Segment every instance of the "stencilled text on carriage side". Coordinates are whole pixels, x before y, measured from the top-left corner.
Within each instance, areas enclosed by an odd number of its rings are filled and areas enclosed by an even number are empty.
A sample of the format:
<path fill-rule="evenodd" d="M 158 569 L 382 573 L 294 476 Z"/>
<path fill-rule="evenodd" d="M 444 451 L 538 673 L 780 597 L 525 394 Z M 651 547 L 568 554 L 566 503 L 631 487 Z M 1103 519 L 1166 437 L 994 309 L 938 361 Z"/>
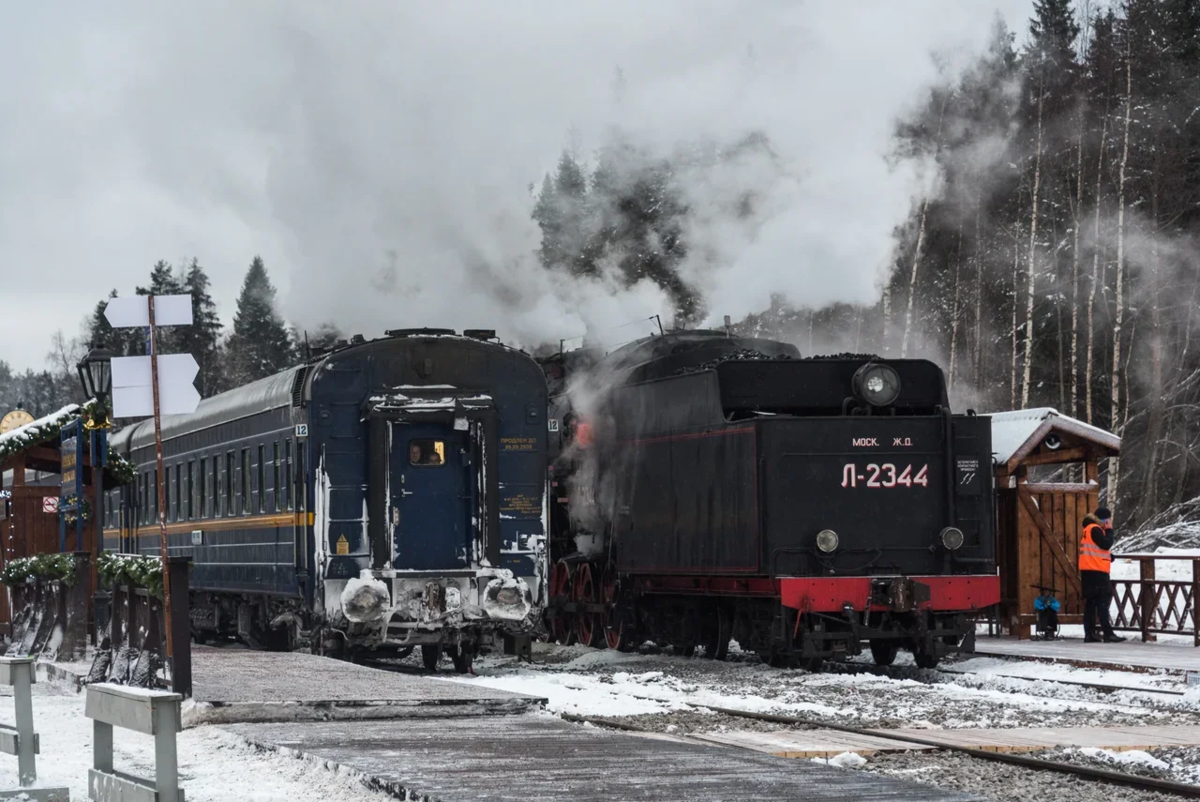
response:
<path fill-rule="evenodd" d="M 879 445 L 878 438 L 869 438 L 861 437 L 852 439 L 852 447 L 876 447 Z"/>

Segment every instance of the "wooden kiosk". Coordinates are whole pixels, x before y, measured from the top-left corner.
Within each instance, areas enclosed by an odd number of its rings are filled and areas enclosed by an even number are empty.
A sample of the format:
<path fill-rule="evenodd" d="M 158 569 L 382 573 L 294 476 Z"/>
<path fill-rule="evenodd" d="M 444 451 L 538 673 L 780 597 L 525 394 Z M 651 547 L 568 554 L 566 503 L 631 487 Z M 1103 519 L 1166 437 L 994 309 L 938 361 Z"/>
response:
<path fill-rule="evenodd" d="M 65 548 L 60 541 L 58 504 L 62 488 L 62 452 L 60 440 L 60 426 L 79 417 L 78 407 L 72 406 L 44 418 L 27 422 L 0 434 L 0 571 L 12 560 L 47 553 L 84 551 L 92 554 L 96 546 L 93 525 L 83 527 L 83 542 L 77 542 L 76 526 L 67 526 Z M 0 634 L 11 634 L 12 615 L 9 596 L 5 588 L 0 587 Z M 93 509 L 99 509 L 91 479 L 91 461 L 86 456 L 78 469 L 83 472 L 85 490 Z"/>
<path fill-rule="evenodd" d="M 991 414 L 997 501 L 998 557 L 1002 593 L 998 616 L 1001 627 L 1022 639 L 1030 637 L 1031 626 L 1037 621 L 1033 601 L 1040 593 L 1036 586 L 1053 587 L 1062 606 L 1059 612 L 1059 624 L 1082 624 L 1083 606 L 1077 560 L 1083 518 L 1099 506 L 1098 461 L 1119 455 L 1121 442 L 1118 436 L 1045 407 Z"/>

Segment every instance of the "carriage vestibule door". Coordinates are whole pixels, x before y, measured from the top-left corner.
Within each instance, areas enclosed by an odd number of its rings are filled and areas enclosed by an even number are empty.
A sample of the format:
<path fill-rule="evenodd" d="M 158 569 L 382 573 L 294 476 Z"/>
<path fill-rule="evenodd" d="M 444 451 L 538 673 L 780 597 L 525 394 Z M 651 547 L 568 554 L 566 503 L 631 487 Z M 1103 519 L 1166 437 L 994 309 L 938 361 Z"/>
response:
<path fill-rule="evenodd" d="M 409 423 L 393 422 L 391 434 L 390 473 L 388 508 L 388 526 L 392 535 L 394 568 L 400 570 L 441 570 L 467 567 L 471 561 L 473 498 L 469 476 L 472 462 L 468 432 L 454 429 L 450 423 Z"/>

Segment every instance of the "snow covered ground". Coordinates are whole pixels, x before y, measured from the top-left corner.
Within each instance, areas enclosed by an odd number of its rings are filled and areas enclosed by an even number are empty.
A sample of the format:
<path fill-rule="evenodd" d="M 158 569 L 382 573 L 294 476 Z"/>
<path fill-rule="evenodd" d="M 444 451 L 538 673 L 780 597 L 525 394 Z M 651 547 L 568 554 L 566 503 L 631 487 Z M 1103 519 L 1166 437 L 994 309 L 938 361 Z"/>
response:
<path fill-rule="evenodd" d="M 1200 724 L 1200 688 L 1187 686 L 1179 675 L 1075 668 L 1058 664 L 973 657 L 944 665 L 955 673 L 919 670 L 904 653 L 890 670 L 876 669 L 867 659 L 844 665 L 832 664 L 821 675 L 763 667 L 755 656 L 735 651 L 725 663 L 648 653 L 630 654 L 537 644 L 534 665 L 521 665 L 510 658 L 488 657 L 476 662 L 477 677 L 442 676 L 448 681 L 474 683 L 548 697 L 548 712 L 584 715 L 679 736 L 697 733 L 781 729 L 780 724 L 735 717 L 692 706 L 688 702 L 734 709 L 789 714 L 862 727 L 995 728 L 1173 725 Z M 873 771 L 976 793 L 1001 802 L 1027 802 L 1032 798 L 1051 800 L 1107 799 L 1148 802 L 1176 797 L 1094 784 L 1061 775 L 1006 766 L 945 752 L 907 752 L 858 757 L 840 756 L 835 763 L 849 770 Z M 1190 783 L 1200 782 L 1200 747 L 1119 753 L 1102 750 L 1055 749 L 1046 757 Z M 1061 680 L 1145 689 L 1105 693 L 1092 688 L 1061 684 Z M 1183 695 L 1152 694 L 1154 689 L 1178 691 Z"/>
<path fill-rule="evenodd" d="M 780 729 L 782 725 L 726 715 L 693 706 L 699 704 L 750 711 L 777 712 L 872 728 L 1131 726 L 1160 724 L 1200 724 L 1200 687 L 1190 687 L 1177 675 L 1077 668 L 1055 664 L 972 657 L 944 666 L 962 674 L 917 669 L 904 653 L 890 670 L 875 669 L 868 659 L 832 665 L 822 674 L 767 668 L 753 655 L 734 650 L 729 661 L 720 663 L 647 651 L 640 654 L 535 644 L 535 664 L 521 664 L 511 657 L 487 656 L 476 661 L 477 677 L 462 677 L 443 670 L 439 679 L 539 695 L 549 699 L 546 715 L 573 713 L 681 736 L 704 732 Z M 248 800 L 252 802 L 382 800 L 389 797 L 367 789 L 355 774 L 282 753 L 263 753 L 219 726 L 199 726 L 178 736 L 182 781 L 189 800 Z M 877 771 L 941 785 L 976 790 L 995 800 L 1102 798 L 1053 794 L 1056 777 L 937 752 L 882 754 L 836 761 L 847 770 Z M 35 687 L 35 724 L 43 739 L 39 766 L 42 785 L 68 785 L 77 798 L 84 798 L 91 757 L 91 722 L 83 716 L 84 696 L 65 686 L 41 683 Z M 1180 748 L 1139 753 L 1112 753 L 1101 750 L 1056 750 L 1051 757 L 1188 782 L 1200 782 L 1200 748 Z M 140 774 L 150 772 L 153 744 L 149 737 L 117 731 L 117 768 Z M 0 789 L 15 787 L 15 759 L 0 756 Z M 1100 683 L 1133 688 L 1108 694 L 1051 680 Z M 0 720 L 12 721 L 12 697 L 0 694 Z M 1103 798 L 1146 801 L 1160 797 L 1133 791 Z M 1155 689 L 1179 691 L 1179 695 L 1154 694 Z"/>
<path fill-rule="evenodd" d="M 366 789 L 352 773 L 330 769 L 319 763 L 257 750 L 238 737 L 215 727 L 199 727 L 183 731 L 178 738 L 181 785 L 189 802 L 382 802 L 393 797 Z M 92 721 L 84 716 L 85 695 L 51 683 L 40 683 L 34 686 L 34 724 L 41 743 L 37 764 L 39 786 L 68 786 L 72 799 L 87 799 L 87 774 L 92 762 Z M 151 777 L 154 757 L 152 737 L 118 729 L 114 733 L 116 770 Z M 18 784 L 15 758 L 0 754 L 0 790 L 15 789 Z M 10 723 L 15 720 L 10 688 L 0 689 L 0 720 Z"/>
<path fill-rule="evenodd" d="M 1084 670 L 1060 665 L 973 658 L 947 667 L 966 675 L 916 669 L 907 655 L 898 656 L 897 666 L 882 673 L 867 660 L 844 665 L 830 664 L 822 674 L 768 668 L 752 655 L 736 653 L 725 663 L 656 654 L 634 654 L 538 644 L 533 665 L 520 665 L 511 658 L 483 658 L 476 664 L 477 677 L 444 676 L 449 680 L 547 696 L 550 711 L 628 720 L 652 729 L 706 730 L 722 727 L 746 728 L 754 723 L 692 708 L 690 703 L 745 710 L 815 717 L 860 727 L 1000 727 L 1174 724 L 1200 724 L 1200 688 L 1185 686 L 1179 677 L 1131 672 Z M 1109 695 L 1087 688 L 1033 680 L 1063 679 L 1144 688 L 1170 688 L 1186 692 L 1182 697 L 1128 691 Z"/>

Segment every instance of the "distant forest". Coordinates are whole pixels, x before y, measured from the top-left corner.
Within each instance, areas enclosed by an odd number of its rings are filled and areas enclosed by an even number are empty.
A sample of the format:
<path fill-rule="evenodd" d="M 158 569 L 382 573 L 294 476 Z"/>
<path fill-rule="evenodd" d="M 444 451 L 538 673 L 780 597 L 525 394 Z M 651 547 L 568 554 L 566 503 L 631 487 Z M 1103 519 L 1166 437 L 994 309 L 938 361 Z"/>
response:
<path fill-rule="evenodd" d="M 916 167 L 930 189 L 914 199 L 908 217 L 895 231 L 894 259 L 876 305 L 808 308 L 778 296 L 768 308 L 733 324 L 736 331 L 789 340 L 807 354 L 842 351 L 934 359 L 945 368 L 954 408 L 987 411 L 1046 405 L 1124 436 L 1124 456 L 1101 476 L 1106 500 L 1116 508 L 1120 527 L 1134 528 L 1200 518 L 1200 190 L 1200 0 L 1128 0 L 1111 6 L 1065 0 L 1035 0 L 1033 17 L 1019 37 L 996 18 L 985 51 L 967 65 L 945 66 L 911 113 L 896 122 L 891 161 Z M 533 187 L 533 218 L 543 234 L 537 256 L 545 269 L 578 276 L 615 275 L 628 283 L 652 280 L 672 299 L 662 318 L 684 327 L 701 323 L 712 312 L 682 266 L 711 256 L 687 239 L 692 215 L 682 181 L 745 158 L 775 160 L 768 138 L 752 133 L 733 143 L 682 146 L 669 156 L 649 154 L 618 134 L 590 159 L 564 152 L 555 170 Z M 157 263 L 143 292 L 191 292 L 197 326 L 169 333 L 165 349 L 191 351 L 201 364 L 200 389 L 204 396 L 271 374 L 303 358 L 306 348 L 326 348 L 341 337 L 335 320 L 306 335 L 289 328 L 278 314 L 266 267 L 256 258 L 248 269 L 231 330 L 223 330 L 201 265 Z M 107 330 L 101 300 L 80 339 L 56 335 L 47 370 L 15 375 L 0 361 L 0 411 L 22 402 L 34 412 L 50 411 L 78 394 L 72 366 L 90 340 L 101 338 L 121 353 L 141 353 L 140 335 Z M 752 218 L 757 197 L 749 190 L 728 211 Z"/>

